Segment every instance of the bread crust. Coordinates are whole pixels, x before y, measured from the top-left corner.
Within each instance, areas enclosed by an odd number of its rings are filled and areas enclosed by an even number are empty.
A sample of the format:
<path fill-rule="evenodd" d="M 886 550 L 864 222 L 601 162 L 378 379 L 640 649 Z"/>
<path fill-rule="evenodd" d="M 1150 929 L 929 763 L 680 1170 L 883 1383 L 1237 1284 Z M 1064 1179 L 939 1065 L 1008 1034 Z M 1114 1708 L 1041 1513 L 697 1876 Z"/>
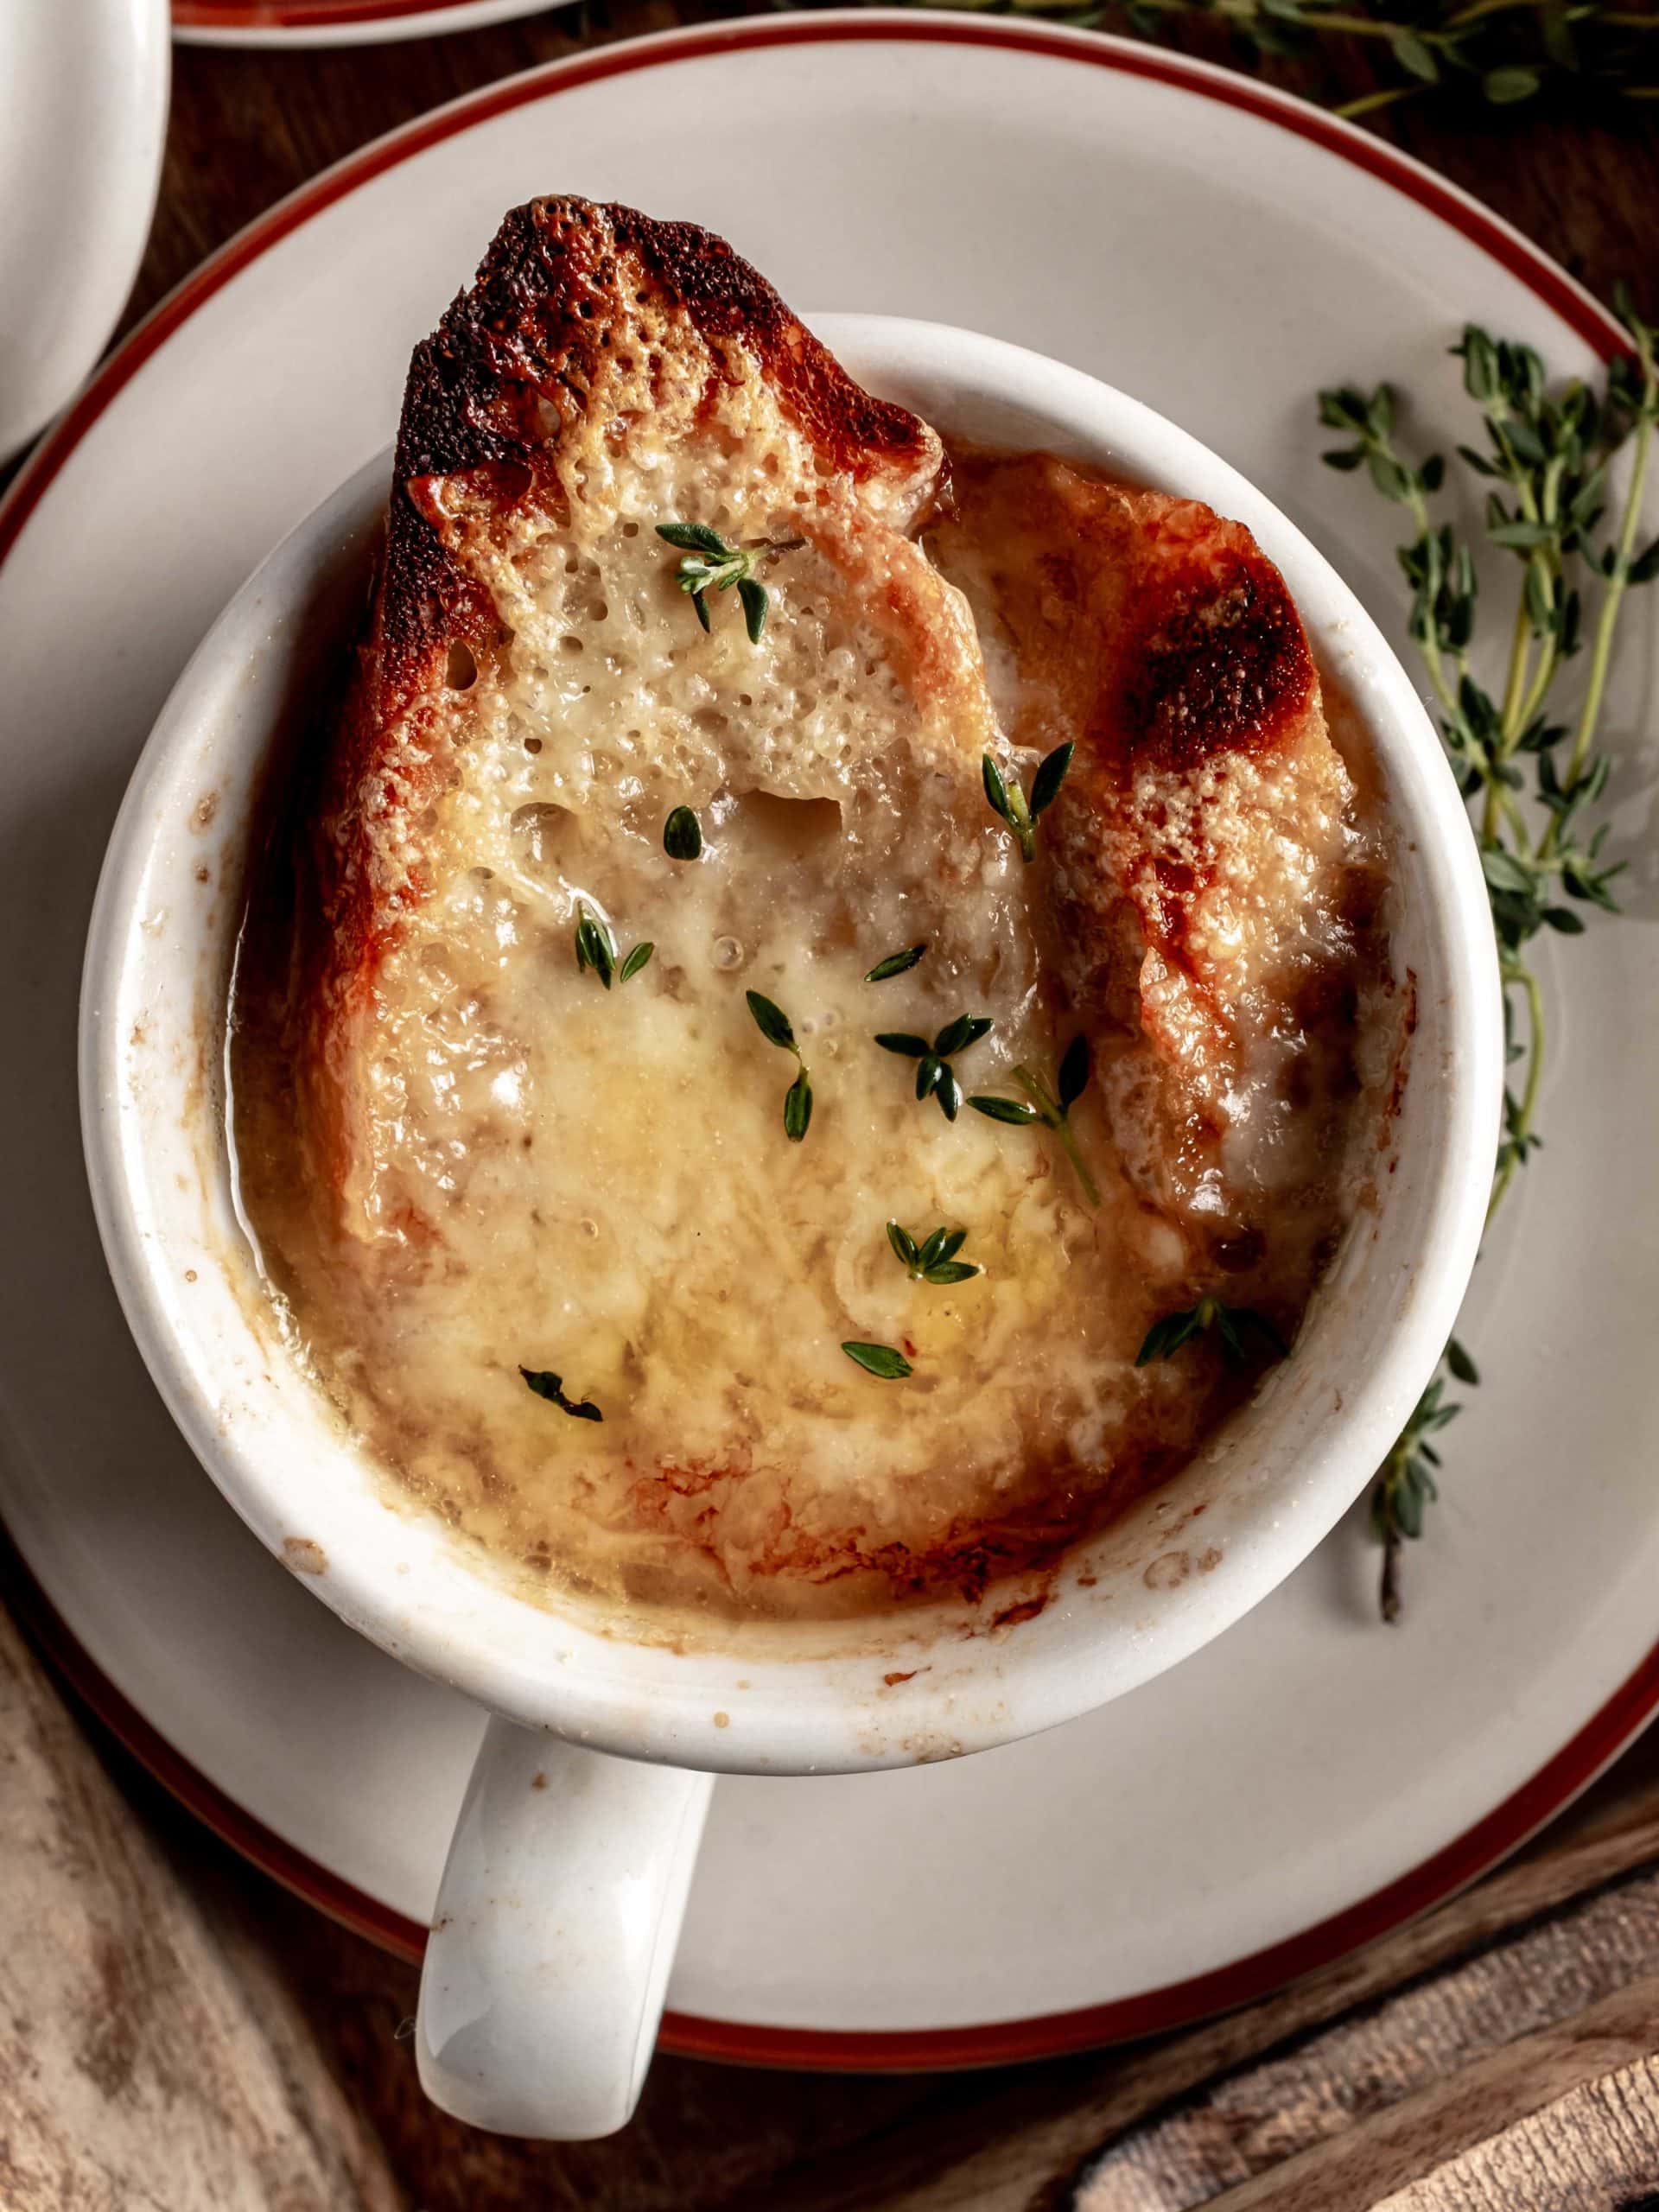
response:
<path fill-rule="evenodd" d="M 434 652 L 460 636 L 471 645 L 488 641 L 494 620 L 465 573 L 445 550 L 422 491 L 429 479 L 473 474 L 480 494 L 511 505 L 549 475 L 550 450 L 571 410 L 585 410 L 609 354 L 641 341 L 640 309 L 681 308 L 704 344 L 715 373 L 759 373 L 827 464 L 859 481 L 937 468 L 938 442 L 912 414 L 869 395 L 851 379 L 760 275 L 722 239 L 691 224 L 658 221 L 629 207 L 554 196 L 536 200 L 506 215 L 474 279 L 412 356 L 397 448 L 385 575 L 376 643 L 390 692 L 432 680 Z"/>
<path fill-rule="evenodd" d="M 385 547 L 354 682 L 318 771 L 306 899 L 315 925 L 305 933 L 300 1000 L 315 1015 L 307 1052 L 313 1125 L 324 1148 L 323 1173 L 339 1183 L 349 1173 L 348 1088 L 352 1026 L 369 1012 L 376 973 L 430 887 L 413 825 L 442 789 L 473 674 L 493 665 L 505 638 L 493 602 L 454 550 L 456 516 L 486 531 L 529 501 L 558 511 L 561 449 L 607 407 L 618 372 L 691 375 L 704 385 L 759 379 L 810 444 L 820 466 L 906 509 L 924 504 L 937 486 L 944 461 L 937 434 L 906 410 L 864 392 L 791 310 L 770 283 L 719 238 L 691 224 L 658 221 L 630 207 L 557 196 L 535 200 L 506 215 L 474 278 L 412 355 L 398 430 Z"/>

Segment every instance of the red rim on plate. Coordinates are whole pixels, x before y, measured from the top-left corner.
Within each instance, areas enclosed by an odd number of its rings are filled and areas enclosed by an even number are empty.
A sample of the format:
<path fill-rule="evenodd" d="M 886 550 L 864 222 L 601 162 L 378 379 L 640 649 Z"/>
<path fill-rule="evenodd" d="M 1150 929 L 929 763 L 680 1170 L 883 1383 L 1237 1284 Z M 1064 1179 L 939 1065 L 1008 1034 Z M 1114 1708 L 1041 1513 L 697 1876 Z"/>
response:
<path fill-rule="evenodd" d="M 378 23 L 397 18 L 442 15 L 468 4 L 470 0 L 174 0 L 172 19 L 175 28 L 213 31 L 283 29 L 298 31 Z"/>
<path fill-rule="evenodd" d="M 626 42 L 489 86 L 372 143 L 301 187 L 204 263 L 129 336 L 31 457 L 0 510 L 0 563 L 13 551 L 33 511 L 86 433 L 134 374 L 204 302 L 276 243 L 334 202 L 425 149 L 504 111 L 603 79 L 679 60 L 779 44 L 906 41 L 972 45 L 1035 54 L 1166 83 L 1245 111 L 1310 140 L 1398 189 L 1482 248 L 1606 359 L 1620 349 L 1619 327 L 1585 290 L 1520 234 L 1430 170 L 1338 118 L 1210 65 L 1096 35 L 978 17 L 807 17 L 751 19 Z M 659 2041 L 671 2052 L 741 2062 L 847 2070 L 912 2070 L 1027 2060 L 1163 2031 L 1255 1999 L 1344 1955 L 1443 1900 L 1513 1850 L 1588 1784 L 1659 1708 L 1659 1643 L 1633 1675 L 1530 1780 L 1441 1851 L 1364 1899 L 1294 1936 L 1199 1977 L 1082 2010 L 956 2029 L 874 2031 L 807 2031 L 665 2013 Z M 99 1669 L 15 1554 L 11 1577 L 22 1614 L 46 1653 L 83 1700 L 137 1758 L 207 1825 L 264 1871 L 343 1923 L 410 1961 L 420 1958 L 427 1931 L 320 1866 L 265 1827 L 181 1757 Z M 178 21 L 341 21 L 456 5 L 456 0 L 288 0 L 260 8 L 180 0 Z"/>

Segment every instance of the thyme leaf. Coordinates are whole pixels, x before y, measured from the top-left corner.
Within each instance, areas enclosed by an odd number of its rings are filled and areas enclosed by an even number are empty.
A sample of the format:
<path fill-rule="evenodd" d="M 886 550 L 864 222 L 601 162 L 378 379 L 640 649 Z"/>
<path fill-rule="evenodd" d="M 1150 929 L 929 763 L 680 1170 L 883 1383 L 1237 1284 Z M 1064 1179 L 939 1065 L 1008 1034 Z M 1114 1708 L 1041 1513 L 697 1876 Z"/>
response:
<path fill-rule="evenodd" d="M 847 1356 L 872 1376 L 883 1379 L 906 1379 L 914 1372 L 912 1364 L 897 1349 L 885 1344 L 855 1340 L 842 1342 L 841 1348 Z"/>
<path fill-rule="evenodd" d="M 866 976 L 865 982 L 874 983 L 889 980 L 911 969 L 923 958 L 928 950 L 928 943 L 924 941 L 904 950 L 893 954 L 878 963 Z"/>
<path fill-rule="evenodd" d="M 784 1107 L 784 1125 L 787 1137 L 793 1142 L 802 1142 L 808 1131 L 812 1114 L 813 1095 L 808 1072 L 803 1065 L 785 1094 Z"/>
<path fill-rule="evenodd" d="M 607 992 L 611 988 L 615 966 L 614 944 L 606 924 L 592 916 L 584 906 L 579 906 L 575 936 L 575 951 L 579 973 L 591 967 Z"/>
<path fill-rule="evenodd" d="M 908 1271 L 918 1272 L 919 1264 L 919 1250 L 914 1240 L 896 1221 L 889 1220 L 886 1226 L 888 1241 L 897 1257 Z"/>
<path fill-rule="evenodd" d="M 572 1401 L 564 1392 L 561 1375 L 549 1370 L 531 1370 L 521 1365 L 518 1370 L 531 1392 L 554 1404 L 570 1417 L 598 1422 L 604 1419 L 601 1409 L 590 1400 Z"/>
<path fill-rule="evenodd" d="M 717 558 L 724 557 L 733 550 L 725 539 L 709 527 L 696 523 L 671 523 L 657 525 L 657 535 L 673 547 L 689 552 L 697 552 Z"/>
<path fill-rule="evenodd" d="M 935 1039 L 933 1051 L 943 1058 L 948 1058 L 964 1050 L 989 1033 L 995 1023 L 989 1017 L 970 1017 L 963 1014 L 941 1028 Z"/>
<path fill-rule="evenodd" d="M 1010 1125 L 1027 1125 L 1038 1120 L 1037 1109 L 1028 1103 L 991 1095 L 973 1095 L 965 1102 L 982 1116 Z"/>
<path fill-rule="evenodd" d="M 1047 754 L 1039 765 L 1033 779 L 1028 802 L 1031 818 L 1034 822 L 1045 812 L 1057 797 L 1070 767 L 1074 751 L 1074 741 L 1068 741 Z"/>
<path fill-rule="evenodd" d="M 1057 1091 L 1062 1111 L 1066 1113 L 1085 1090 L 1091 1072 L 1091 1054 L 1086 1036 L 1081 1031 L 1071 1041 L 1062 1057 L 1058 1071 Z"/>
<path fill-rule="evenodd" d="M 746 1001 L 753 1018 L 765 1038 L 773 1045 L 793 1052 L 798 1050 L 791 1025 L 787 1017 L 773 1001 L 753 989 L 746 991 Z"/>
<path fill-rule="evenodd" d="M 736 587 L 745 620 L 747 632 L 752 644 L 758 645 L 763 633 L 769 609 L 769 595 L 765 587 L 750 576 L 738 578 Z"/>

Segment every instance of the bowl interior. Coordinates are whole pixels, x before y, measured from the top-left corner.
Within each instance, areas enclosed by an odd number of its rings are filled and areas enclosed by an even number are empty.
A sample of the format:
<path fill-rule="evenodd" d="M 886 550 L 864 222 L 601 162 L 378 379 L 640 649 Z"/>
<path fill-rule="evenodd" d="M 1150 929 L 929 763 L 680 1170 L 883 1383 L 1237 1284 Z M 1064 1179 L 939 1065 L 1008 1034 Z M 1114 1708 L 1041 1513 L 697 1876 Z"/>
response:
<path fill-rule="evenodd" d="M 224 612 L 164 709 L 118 817 L 92 922 L 83 1007 L 82 1106 L 93 1197 L 116 1282 L 138 1343 L 184 1434 L 249 1525 L 347 1620 L 397 1656 L 513 1716 L 622 1753 L 718 1769 L 785 1772 L 901 1764 L 983 1747 L 1068 1719 L 1160 1672 L 1240 1616 L 1303 1558 L 1364 1486 L 1434 1367 L 1462 1296 L 1480 1235 L 1501 1078 L 1497 975 L 1485 899 L 1461 801 L 1419 699 L 1362 608 L 1309 543 L 1237 474 L 1154 413 L 1084 376 L 1001 342 L 891 318 L 821 316 L 813 323 L 857 378 L 955 434 L 1006 446 L 1044 446 L 1206 503 L 1248 524 L 1287 577 L 1326 676 L 1343 686 L 1381 764 L 1397 868 L 1391 923 L 1396 973 L 1417 995 L 1408 1081 L 1378 1175 L 1379 1205 L 1357 1215 L 1311 1308 L 1294 1352 L 1185 1471 L 1069 1558 L 1036 1617 L 999 1625 L 995 1591 L 976 1614 L 942 1606 L 807 1630 L 748 1632 L 688 1649 L 629 1642 L 577 1612 L 531 1601 L 390 1491 L 282 1346 L 238 1217 L 224 1130 L 223 1014 L 234 954 L 244 852 L 265 764 L 284 734 L 325 698 L 358 623 L 390 469 L 382 454 L 297 529 Z"/>

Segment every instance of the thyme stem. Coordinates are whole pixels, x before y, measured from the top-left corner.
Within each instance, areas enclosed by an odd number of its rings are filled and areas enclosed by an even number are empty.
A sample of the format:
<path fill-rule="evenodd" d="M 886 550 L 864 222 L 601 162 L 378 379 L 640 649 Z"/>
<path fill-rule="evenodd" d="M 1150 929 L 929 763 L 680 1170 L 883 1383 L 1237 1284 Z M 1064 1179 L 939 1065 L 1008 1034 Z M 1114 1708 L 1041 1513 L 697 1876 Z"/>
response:
<path fill-rule="evenodd" d="M 1636 428 L 1631 475 L 1618 541 L 1618 563 L 1610 576 L 1598 619 L 1587 683 L 1563 782 L 1569 791 L 1580 781 L 1600 716 L 1618 619 L 1629 583 L 1631 558 L 1640 519 L 1643 491 L 1655 429 L 1655 412 L 1644 410 Z M 1641 361 L 1649 391 L 1655 383 L 1655 365 L 1651 339 L 1647 334 Z M 1546 842 L 1553 848 L 1553 822 L 1546 833 Z"/>
<path fill-rule="evenodd" d="M 1025 1091 L 1036 1109 L 1039 1118 L 1059 1139 L 1090 1207 L 1098 1208 L 1101 1194 L 1070 1127 L 1068 1116 L 1053 1096 L 1023 1063 L 1010 1069 L 1011 1079 Z"/>
<path fill-rule="evenodd" d="M 1528 1017 L 1527 1073 L 1521 1101 L 1514 1116 L 1514 1135 L 1521 1141 L 1520 1148 L 1506 1147 L 1496 1169 L 1485 1219 L 1490 1226 L 1510 1186 L 1516 1172 L 1523 1159 L 1526 1141 L 1531 1138 L 1544 1064 L 1545 1020 L 1541 989 L 1532 970 L 1519 966 L 1505 973 L 1504 984 L 1516 984 L 1524 992 Z"/>
<path fill-rule="evenodd" d="M 1446 474 L 1439 456 L 1413 466 L 1394 447 L 1394 393 L 1345 388 L 1320 394 L 1320 421 L 1357 441 L 1324 457 L 1339 470 L 1366 469 L 1379 493 L 1408 512 L 1417 534 L 1398 554 L 1414 594 L 1410 629 L 1441 712 L 1442 736 L 1466 799 L 1479 798 L 1478 836 L 1497 942 L 1511 1059 L 1522 1071 L 1505 1090 L 1503 1135 L 1495 1159 L 1486 1219 L 1491 1224 L 1540 1140 L 1536 1127 L 1548 1040 L 1543 991 L 1523 949 L 1541 929 L 1575 937 L 1586 925 L 1572 902 L 1616 912 L 1611 886 L 1624 864 L 1600 861 L 1606 817 L 1586 837 L 1589 815 L 1605 790 L 1611 762 L 1595 751 L 1620 614 L 1630 588 L 1659 577 L 1659 539 L 1637 552 L 1659 407 L 1655 331 L 1619 300 L 1632 352 L 1611 365 L 1601 396 L 1575 383 L 1552 395 L 1538 354 L 1470 325 L 1455 349 L 1488 436 L 1487 453 L 1458 448 L 1470 471 L 1490 482 L 1485 521 L 1491 543 L 1519 557 L 1520 573 L 1501 700 L 1486 693 L 1470 672 L 1478 591 L 1472 556 L 1451 523 L 1434 525 L 1429 506 Z M 1447 1377 L 1470 1385 L 1478 1379 L 1471 1359 L 1455 1341 L 1379 1470 L 1372 1501 L 1373 1526 L 1383 1549 L 1379 1603 L 1385 1620 L 1400 1614 L 1402 1542 L 1420 1535 L 1440 1461 L 1432 1437 L 1459 1408 L 1444 1397 Z M 1586 681 L 1561 768 L 1554 762 L 1568 728 L 1546 721 L 1548 699 L 1565 664 L 1579 652 L 1582 590 L 1599 582 Z M 1609 465 L 1629 445 L 1630 479 L 1611 538 L 1596 543 Z M 1441 23 L 1439 35 L 1508 7 L 1510 0 L 1481 0 Z M 1522 760 L 1535 764 L 1531 816 L 1522 806 Z"/>

